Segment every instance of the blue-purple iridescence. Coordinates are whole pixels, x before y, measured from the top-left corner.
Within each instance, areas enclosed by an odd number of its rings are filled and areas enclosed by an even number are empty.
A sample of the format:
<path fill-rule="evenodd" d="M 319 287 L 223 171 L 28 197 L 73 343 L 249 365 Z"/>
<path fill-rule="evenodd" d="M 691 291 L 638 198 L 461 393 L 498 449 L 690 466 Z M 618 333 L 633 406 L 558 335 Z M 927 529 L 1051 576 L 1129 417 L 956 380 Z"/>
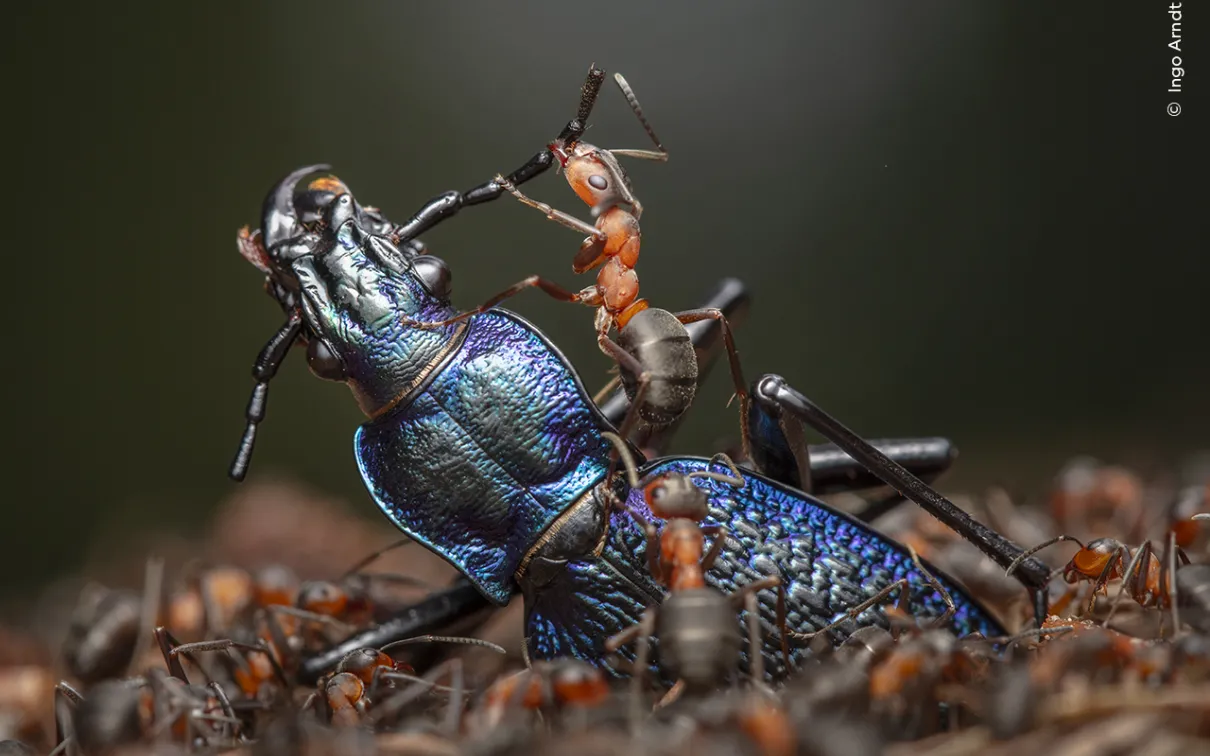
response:
<path fill-rule="evenodd" d="M 711 492 L 711 522 L 726 526 L 732 536 L 707 577 L 708 584 L 726 593 L 768 575 L 780 575 L 786 588 L 787 627 L 805 633 L 825 626 L 890 583 L 906 577 L 911 585 L 911 611 L 917 619 L 940 616 L 945 610 L 944 601 L 918 571 L 905 548 L 807 495 L 744 470 L 746 485 L 741 489 L 710 479 L 695 479 L 695 483 Z M 637 621 L 644 610 L 664 597 L 646 569 L 646 539 L 630 514 L 617 510 L 610 516 L 610 531 L 602 554 L 569 562 L 558 578 L 537 591 L 527 608 L 531 653 L 538 658 L 565 656 L 602 660 L 604 640 Z M 957 606 L 951 625 L 958 636 L 978 632 L 990 637 L 1003 634 L 1001 626 L 960 588 L 930 567 Z M 759 593 L 765 669 L 769 679 L 782 679 L 787 674 L 775 621 L 776 593 L 771 589 Z M 708 469 L 709 461 L 699 458 L 664 458 L 641 471 L 644 476 L 673 472 L 685 473 Z M 840 625 L 834 638 L 843 638 L 862 625 L 886 626 L 883 603 Z M 655 522 L 637 489 L 629 493 L 629 506 Z M 795 665 L 809 654 L 804 647 L 790 644 Z"/>
<path fill-rule="evenodd" d="M 497 310 L 472 318 L 466 339 L 452 359 L 412 401 L 359 428 L 355 441 L 357 459 L 366 483 L 379 506 L 399 528 L 455 564 L 495 603 L 506 604 L 514 589 L 513 575 L 526 552 L 553 520 L 606 475 L 611 446 L 599 433 L 609 426 L 589 400 L 567 361 L 532 326 L 508 312 Z"/>
<path fill-rule="evenodd" d="M 354 441 L 358 464 L 370 493 L 393 524 L 455 565 L 493 602 L 505 604 L 517 586 L 515 573 L 527 553 L 560 515 L 590 494 L 607 472 L 611 447 L 600 433 L 613 429 L 594 405 L 570 364 L 538 330 L 510 312 L 495 310 L 469 318 L 462 343 L 457 325 L 427 331 L 409 325 L 409 320 L 438 320 L 452 315 L 454 309 L 426 291 L 398 251 L 347 223 L 325 237 L 328 246 L 291 264 L 300 283 L 309 327 L 340 356 L 360 404 L 370 414 L 392 407 L 360 428 Z M 696 481 L 711 492 L 712 520 L 729 528 L 732 538 L 706 578 L 717 589 L 727 592 L 765 575 L 778 574 L 786 582 L 790 629 L 815 630 L 900 577 L 912 582 L 912 612 L 919 618 L 941 615 L 943 602 L 914 569 L 906 550 L 808 496 L 752 474 L 742 490 L 707 478 Z M 592 525 L 578 524 L 583 539 L 573 541 L 576 552 L 529 569 L 520 583 L 526 599 L 531 652 L 537 659 L 568 655 L 604 664 L 604 640 L 638 621 L 644 610 L 660 603 L 665 595 L 647 570 L 645 537 L 627 512 L 613 511 L 600 555 L 594 555 L 606 514 L 598 511 Z M 957 633 L 1001 634 L 998 625 L 974 602 L 947 582 L 958 609 L 952 624 Z M 767 590 L 760 594 L 766 668 L 773 680 L 786 674 L 773 624 L 775 595 Z M 706 459 L 657 459 L 643 474 L 704 470 Z M 837 638 L 862 625 L 885 623 L 881 606 L 842 626 Z M 645 511 L 640 492 L 631 491 L 629 506 Z"/>

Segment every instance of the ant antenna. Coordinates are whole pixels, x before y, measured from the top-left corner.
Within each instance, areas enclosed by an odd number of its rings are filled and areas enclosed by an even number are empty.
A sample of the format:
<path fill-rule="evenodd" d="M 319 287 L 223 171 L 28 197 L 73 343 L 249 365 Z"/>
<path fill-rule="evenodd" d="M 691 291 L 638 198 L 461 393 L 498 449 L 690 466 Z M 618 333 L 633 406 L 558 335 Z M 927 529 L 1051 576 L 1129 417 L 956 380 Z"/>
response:
<path fill-rule="evenodd" d="M 621 155 L 651 160 L 664 161 L 668 160 L 668 153 L 656 135 L 652 127 L 645 116 L 633 90 L 623 76 L 619 73 L 615 73 L 614 78 L 616 83 L 626 98 L 628 103 L 658 151 L 654 152 L 645 150 L 610 150 L 616 155 Z"/>
<path fill-rule="evenodd" d="M 641 485 L 637 473 L 636 464 L 634 458 L 626 444 L 619 435 L 607 431 L 601 433 L 602 437 L 609 441 L 614 445 L 623 461 L 627 476 L 627 481 L 632 489 L 640 489 Z"/>

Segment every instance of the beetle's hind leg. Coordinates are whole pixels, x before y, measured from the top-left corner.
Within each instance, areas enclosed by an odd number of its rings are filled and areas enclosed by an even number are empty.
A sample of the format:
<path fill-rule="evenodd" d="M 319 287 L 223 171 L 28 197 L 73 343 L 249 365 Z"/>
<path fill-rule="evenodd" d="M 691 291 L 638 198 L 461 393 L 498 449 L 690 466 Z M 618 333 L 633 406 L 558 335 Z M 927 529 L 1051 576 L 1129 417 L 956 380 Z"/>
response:
<path fill-rule="evenodd" d="M 824 411 L 804 395 L 793 388 L 782 377 L 769 374 L 759 378 L 752 384 L 750 410 L 762 420 L 780 423 L 785 420 L 802 424 L 821 434 L 886 484 L 917 504 L 977 547 L 998 564 L 1006 568 L 1023 555 L 1023 549 L 1000 534 L 977 521 L 931 487 Z M 1029 558 L 1020 562 L 1014 574 L 1033 597 L 1035 618 L 1040 628 L 1047 614 L 1047 594 L 1050 572 L 1046 565 L 1035 559 Z M 805 447 L 799 443 L 795 454 L 807 455 Z"/>

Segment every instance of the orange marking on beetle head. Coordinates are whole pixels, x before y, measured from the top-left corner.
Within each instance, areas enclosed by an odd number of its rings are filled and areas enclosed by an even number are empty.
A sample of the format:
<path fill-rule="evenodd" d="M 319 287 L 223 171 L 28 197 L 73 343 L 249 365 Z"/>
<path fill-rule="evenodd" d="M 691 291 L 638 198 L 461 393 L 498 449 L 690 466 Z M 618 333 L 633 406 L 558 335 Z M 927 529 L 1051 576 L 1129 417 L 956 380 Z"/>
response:
<path fill-rule="evenodd" d="M 333 176 L 318 177 L 309 183 L 308 190 L 328 191 L 337 194 L 344 194 L 348 193 L 347 186 L 339 179 Z"/>

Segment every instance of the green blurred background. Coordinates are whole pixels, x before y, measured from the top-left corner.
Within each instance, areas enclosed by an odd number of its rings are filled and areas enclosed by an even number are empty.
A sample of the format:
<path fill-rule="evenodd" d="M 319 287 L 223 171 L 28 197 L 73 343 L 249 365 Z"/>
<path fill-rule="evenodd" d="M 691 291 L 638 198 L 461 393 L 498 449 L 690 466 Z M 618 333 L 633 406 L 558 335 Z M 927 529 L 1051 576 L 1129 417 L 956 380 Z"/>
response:
<path fill-rule="evenodd" d="M 747 372 L 779 371 L 856 429 L 870 435 L 949 434 L 964 451 L 949 488 L 1001 483 L 1034 492 L 1069 455 L 1080 451 L 1157 468 L 1201 447 L 1207 409 L 1206 258 L 1204 166 L 1191 163 L 1197 108 L 1168 117 L 1168 3 L 734 3 L 717 1 L 672 3 L 168 3 L 7 10 L 4 47 L 9 159 L 18 166 L 6 185 L 5 523 L 0 530 L 0 598 L 14 598 L 69 570 L 126 527 L 197 528 L 234 486 L 224 474 L 242 430 L 252 359 L 281 320 L 255 272 L 235 251 L 235 229 L 256 222 L 265 190 L 299 164 L 328 161 L 361 198 L 401 220 L 437 191 L 469 187 L 522 163 L 567 121 L 589 62 L 626 73 L 673 158 L 667 165 L 637 165 L 631 173 L 645 205 L 642 289 L 658 306 L 691 307 L 723 276 L 740 275 L 754 292 L 754 306 L 738 337 Z M 277 379 L 251 474 L 299 478 L 377 519 L 351 455 L 351 435 L 361 415 L 345 389 L 313 379 L 296 356 Z M 569 270 L 579 237 L 506 199 L 465 213 L 425 238 L 453 266 L 457 304 L 470 306 L 531 272 L 583 286 Z M 596 387 L 608 366 L 591 337 L 591 313 L 527 294 L 511 305 L 543 327 Z M 714 375 L 680 437 L 680 450 L 704 452 L 734 430 L 725 375 Z M 594 116 L 590 140 L 607 147 L 644 147 L 643 133 L 611 84 Z M 529 185 L 531 194 L 588 217 L 564 183 L 551 174 Z M 1193 72 L 1187 90 L 1205 87 Z"/>

